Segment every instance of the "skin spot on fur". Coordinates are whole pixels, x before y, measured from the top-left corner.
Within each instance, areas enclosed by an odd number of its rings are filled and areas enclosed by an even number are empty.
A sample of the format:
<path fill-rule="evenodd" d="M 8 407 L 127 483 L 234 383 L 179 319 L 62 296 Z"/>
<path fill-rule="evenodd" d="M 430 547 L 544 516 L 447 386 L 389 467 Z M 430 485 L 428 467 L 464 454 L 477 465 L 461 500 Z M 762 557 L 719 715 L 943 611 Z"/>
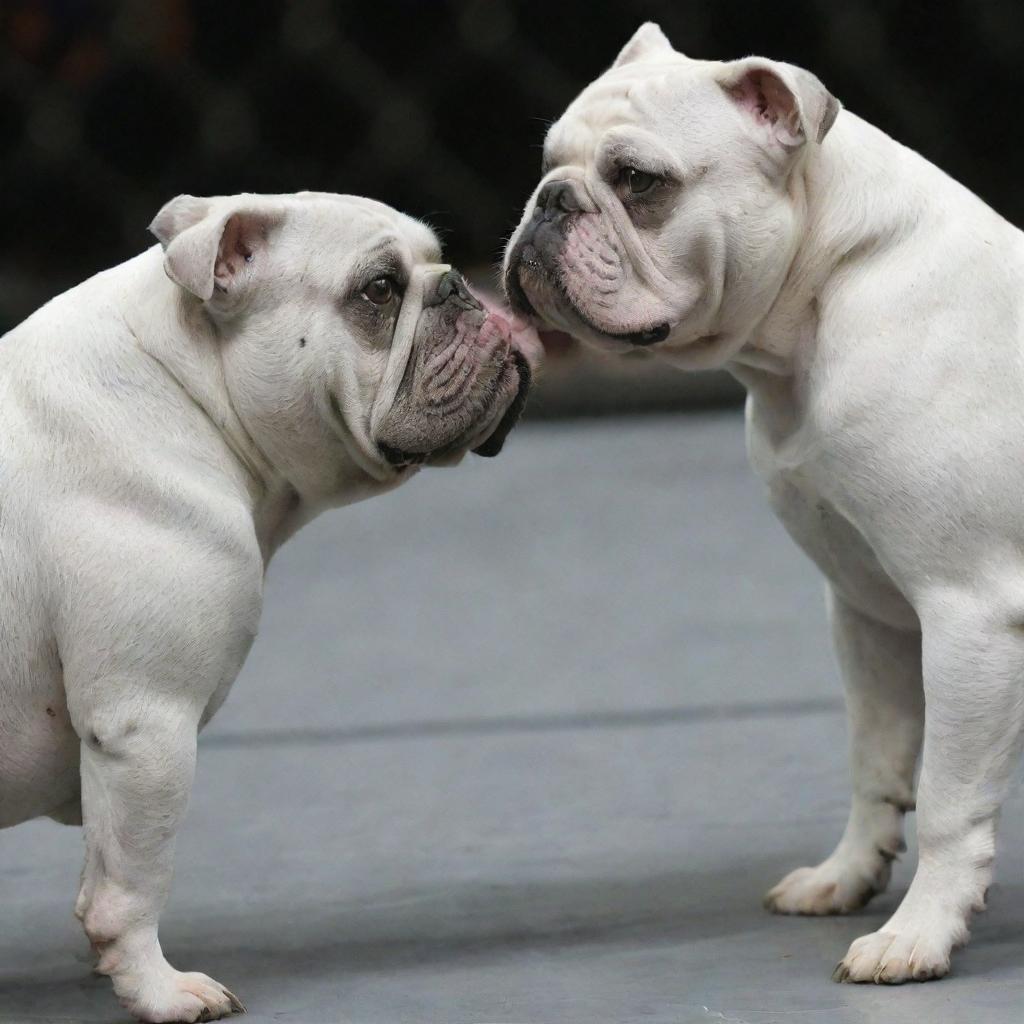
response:
<path fill-rule="evenodd" d="M 300 348 L 305 347 L 306 343 L 306 341 L 305 337 L 303 337 L 299 339 L 299 346 Z"/>
<path fill-rule="evenodd" d="M 46 706 L 46 714 L 50 717 L 56 717 L 56 713 L 52 707 Z"/>

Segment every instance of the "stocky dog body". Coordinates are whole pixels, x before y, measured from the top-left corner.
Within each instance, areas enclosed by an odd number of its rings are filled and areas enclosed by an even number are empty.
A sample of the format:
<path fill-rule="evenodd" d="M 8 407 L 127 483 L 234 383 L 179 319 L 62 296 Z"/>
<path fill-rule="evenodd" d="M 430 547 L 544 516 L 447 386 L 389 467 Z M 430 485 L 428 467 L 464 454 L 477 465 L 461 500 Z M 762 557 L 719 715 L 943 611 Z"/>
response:
<path fill-rule="evenodd" d="M 912 885 L 894 916 L 876 932 L 856 940 L 836 971 L 840 980 L 891 982 L 938 977 L 949 971 L 951 949 L 966 941 L 970 913 L 982 907 L 992 873 L 996 819 L 1024 730 L 1024 237 L 965 188 L 840 105 L 809 72 L 758 58 L 728 63 L 693 61 L 675 52 L 656 26 L 647 25 L 626 46 L 615 66 L 584 91 L 547 135 L 544 176 L 505 257 L 507 291 L 520 310 L 608 349 L 644 345 L 682 368 L 726 366 L 747 386 L 748 455 L 787 530 L 827 576 L 830 614 L 849 710 L 853 799 L 847 827 L 834 853 L 816 867 L 796 869 L 769 892 L 766 903 L 782 913 L 841 913 L 859 907 L 888 883 L 891 861 L 903 848 L 903 815 L 914 806 L 914 772 L 924 738 L 916 804 L 920 859 Z"/>
<path fill-rule="evenodd" d="M 85 824 L 86 860 L 76 911 L 124 1005 L 147 1021 L 211 1019 L 239 1006 L 233 996 L 205 975 L 178 973 L 162 958 L 156 924 L 170 884 L 172 848 L 191 786 L 198 730 L 221 705 L 257 631 L 266 562 L 282 541 L 322 509 L 378 494 L 407 479 L 418 462 L 453 461 L 471 447 L 494 455 L 517 414 L 530 377 L 527 364 L 505 321 L 484 311 L 446 264 L 430 230 L 380 204 L 352 197 L 306 195 L 174 200 L 152 225 L 162 244 L 58 297 L 2 339 L 0 355 L 0 827 L 43 815 Z"/>

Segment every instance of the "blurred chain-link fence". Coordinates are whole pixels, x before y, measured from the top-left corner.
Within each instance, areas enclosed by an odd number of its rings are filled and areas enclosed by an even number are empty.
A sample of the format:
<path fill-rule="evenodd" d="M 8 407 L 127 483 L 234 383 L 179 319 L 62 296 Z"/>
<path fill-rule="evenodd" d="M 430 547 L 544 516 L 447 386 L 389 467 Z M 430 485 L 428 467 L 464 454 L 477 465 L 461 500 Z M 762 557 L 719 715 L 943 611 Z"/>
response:
<path fill-rule="evenodd" d="M 180 192 L 202 194 L 320 189 L 371 195 L 428 220 L 443 233 L 450 258 L 483 276 L 490 272 L 537 176 L 544 126 L 605 65 L 644 18 L 658 19 L 678 48 L 695 56 L 728 58 L 758 52 L 813 69 L 847 105 L 937 162 L 1014 220 L 1024 216 L 1018 89 L 1024 46 L 1024 11 L 1018 1 L 979 0 L 944 3 L 808 0 L 767 6 L 730 0 L 597 3 L 584 0 L 394 0 L 379 4 L 323 0 L 128 0 L 116 4 L 78 0 L 3 0 L 0 6 L 0 328 L 6 330 L 52 294 L 150 244 L 144 228 L 164 200 Z"/>

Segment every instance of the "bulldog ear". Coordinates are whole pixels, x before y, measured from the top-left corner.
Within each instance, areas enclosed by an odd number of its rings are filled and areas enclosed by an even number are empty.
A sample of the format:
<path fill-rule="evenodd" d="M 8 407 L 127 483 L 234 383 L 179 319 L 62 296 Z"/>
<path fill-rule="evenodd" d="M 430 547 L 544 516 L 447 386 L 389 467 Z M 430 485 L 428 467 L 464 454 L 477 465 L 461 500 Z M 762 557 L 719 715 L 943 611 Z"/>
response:
<path fill-rule="evenodd" d="M 251 266 L 266 249 L 267 233 L 273 218 L 268 211 L 237 204 L 226 206 L 221 201 L 182 195 L 166 203 L 149 227 L 165 249 L 164 266 L 167 277 L 202 300 L 209 301 L 216 293 L 228 293 L 251 274 Z"/>
<path fill-rule="evenodd" d="M 612 68 L 647 59 L 653 56 L 669 54 L 675 52 L 672 45 L 659 26 L 653 22 L 645 22 L 636 32 L 623 48 L 613 64 Z"/>
<path fill-rule="evenodd" d="M 812 73 L 789 64 L 753 57 L 727 65 L 727 74 L 721 83 L 726 92 L 748 117 L 773 141 L 790 150 L 803 145 L 808 139 L 821 144 L 842 107 L 839 102 Z"/>

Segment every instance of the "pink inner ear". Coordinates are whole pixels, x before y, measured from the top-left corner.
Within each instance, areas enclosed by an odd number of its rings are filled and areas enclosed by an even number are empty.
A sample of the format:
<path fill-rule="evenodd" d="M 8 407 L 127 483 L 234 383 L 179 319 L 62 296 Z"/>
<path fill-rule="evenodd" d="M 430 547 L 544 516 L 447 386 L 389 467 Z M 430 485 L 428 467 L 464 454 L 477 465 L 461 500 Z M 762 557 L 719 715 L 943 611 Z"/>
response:
<path fill-rule="evenodd" d="M 225 288 L 232 278 L 238 275 L 252 254 L 252 247 L 246 242 L 243 218 L 236 214 L 229 219 L 222 234 L 214 271 L 215 282 L 221 289 Z"/>
<path fill-rule="evenodd" d="M 776 127 L 780 140 L 784 142 L 797 141 L 801 134 L 799 112 L 795 98 L 788 88 L 772 72 L 762 69 L 754 69 L 745 73 L 739 81 L 729 89 L 730 95 L 758 122 Z"/>

